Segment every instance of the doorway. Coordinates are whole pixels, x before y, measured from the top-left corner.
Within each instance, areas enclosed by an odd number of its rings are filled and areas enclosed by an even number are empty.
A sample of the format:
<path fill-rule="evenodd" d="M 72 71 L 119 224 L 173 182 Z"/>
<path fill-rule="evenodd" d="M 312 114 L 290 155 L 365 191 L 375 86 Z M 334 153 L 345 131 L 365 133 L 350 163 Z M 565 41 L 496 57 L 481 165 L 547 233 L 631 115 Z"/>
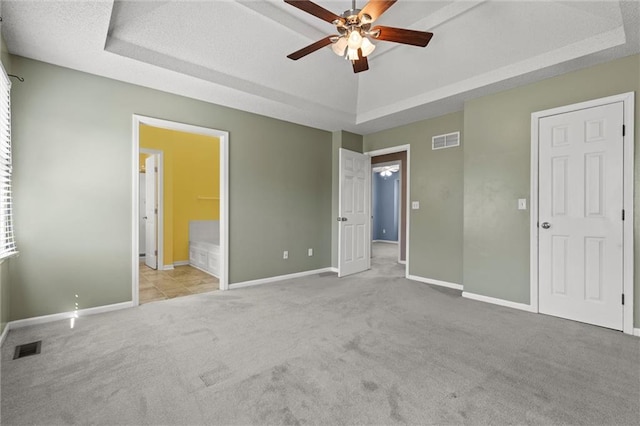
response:
<path fill-rule="evenodd" d="M 630 93 L 532 114 L 532 303 L 538 312 L 631 333 L 633 328 L 633 191 L 628 189 L 633 186 L 633 93 Z"/>
<path fill-rule="evenodd" d="M 218 182 L 214 187 L 217 193 L 213 194 L 204 193 L 191 196 L 188 200 L 205 208 L 212 203 L 219 203 L 219 216 L 216 221 L 190 220 L 186 226 L 190 228 L 192 222 L 197 222 L 198 229 L 202 229 L 203 221 L 208 226 L 215 226 L 212 230 L 206 229 L 201 234 L 215 235 L 218 243 L 217 251 L 212 256 L 215 260 L 215 274 L 218 278 L 218 289 L 223 290 L 228 290 L 228 249 L 229 245 L 228 222 L 228 152 L 229 136 L 228 132 L 137 115 L 133 115 L 133 205 L 132 224 L 133 232 L 132 245 L 133 251 L 132 274 L 132 298 L 134 305 L 138 305 L 140 300 L 141 265 L 140 258 L 141 233 L 140 208 L 140 153 L 146 149 L 141 147 L 141 132 L 144 126 L 157 129 L 178 132 L 194 136 L 214 138 L 218 141 L 217 154 L 219 158 L 219 174 L 216 178 Z M 157 274 L 162 278 L 164 273 L 172 279 L 182 274 L 182 268 L 190 264 L 190 255 L 188 247 L 185 255 L 181 255 L 179 259 L 173 259 L 172 254 L 166 251 L 167 241 L 162 239 L 163 231 L 158 231 L 157 245 L 163 247 L 158 250 L 158 261 L 156 270 L 142 265 L 146 268 L 143 272 Z M 190 236 L 184 237 L 189 231 L 181 232 L 180 238 L 187 241 L 180 245 L 181 249 L 186 248 Z M 159 220 L 166 226 L 168 218 L 162 218 L 163 208 L 158 207 Z M 162 202 L 164 191 L 160 190 L 158 200 Z M 175 200 L 179 205 L 185 204 L 179 200 Z M 196 264 L 194 271 L 200 272 Z M 145 252 L 149 251 L 145 246 Z M 192 219 L 202 219 L 197 217 Z M 207 266 L 213 262 L 208 262 Z"/>
<path fill-rule="evenodd" d="M 372 216 L 371 247 L 372 259 L 375 258 L 379 261 L 388 260 L 400 263 L 401 259 L 400 245 L 402 206 L 402 162 L 398 160 L 390 162 L 376 163 L 372 167 Z"/>
<path fill-rule="evenodd" d="M 409 197 L 408 197 L 410 185 L 409 173 L 410 167 L 410 145 L 400 145 L 393 147 L 367 152 L 366 154 L 371 157 L 371 164 L 372 168 L 376 169 L 380 168 L 379 173 L 385 168 L 394 165 L 398 166 L 397 176 L 398 194 L 399 200 L 397 210 L 398 223 L 397 234 L 397 250 L 394 250 L 396 257 L 396 262 L 404 265 L 405 278 L 409 273 Z M 389 248 L 384 248 L 379 244 L 390 244 L 385 242 L 379 242 L 380 238 L 380 233 L 374 236 L 375 230 L 372 233 L 372 253 L 378 253 L 382 254 L 389 251 Z M 375 216 L 376 206 L 372 204 L 372 210 Z"/>

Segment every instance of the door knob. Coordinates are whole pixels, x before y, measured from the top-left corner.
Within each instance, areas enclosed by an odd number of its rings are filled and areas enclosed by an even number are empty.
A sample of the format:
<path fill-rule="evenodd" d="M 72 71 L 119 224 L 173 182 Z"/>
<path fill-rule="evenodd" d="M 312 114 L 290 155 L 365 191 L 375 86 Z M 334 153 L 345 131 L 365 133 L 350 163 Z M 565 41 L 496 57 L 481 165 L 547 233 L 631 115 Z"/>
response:
<path fill-rule="evenodd" d="M 345 217 L 339 217 L 338 216 L 337 221 L 347 221 L 347 218 Z"/>
<path fill-rule="evenodd" d="M 549 229 L 551 226 L 552 225 L 548 222 L 543 222 L 541 225 L 542 228 L 545 229 Z"/>

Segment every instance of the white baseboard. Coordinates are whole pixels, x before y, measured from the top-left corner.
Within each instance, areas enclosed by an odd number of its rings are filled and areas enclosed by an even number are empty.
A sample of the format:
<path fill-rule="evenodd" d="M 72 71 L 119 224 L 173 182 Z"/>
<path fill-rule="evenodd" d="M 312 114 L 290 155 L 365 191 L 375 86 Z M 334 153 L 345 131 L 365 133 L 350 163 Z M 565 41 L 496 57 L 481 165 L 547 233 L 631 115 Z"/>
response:
<path fill-rule="evenodd" d="M 336 267 L 331 267 L 326 269 L 329 269 L 329 273 L 330 272 L 338 273 L 339 271 L 340 270 Z"/>
<path fill-rule="evenodd" d="M 173 263 L 174 268 L 175 267 L 180 266 L 184 266 L 189 265 L 189 261 L 187 260 L 185 261 L 177 261 Z"/>
<path fill-rule="evenodd" d="M 421 282 L 425 283 L 454 289 L 459 290 L 463 290 L 463 286 L 460 284 L 443 281 L 439 280 L 431 279 L 413 275 L 407 275 L 406 278 L 410 280 Z"/>
<path fill-rule="evenodd" d="M 0 337 L 0 348 L 3 345 L 9 330 L 9 323 L 5 324 L 5 327 Z"/>
<path fill-rule="evenodd" d="M 172 264 L 170 265 L 164 265 L 162 268 L 162 270 L 168 271 L 170 270 L 174 270 L 174 265 Z"/>
<path fill-rule="evenodd" d="M 636 336 L 640 337 L 640 328 L 634 328 L 633 333 L 634 336 Z"/>
<path fill-rule="evenodd" d="M 42 316 L 18 320 L 9 322 L 4 330 L 10 330 L 35 325 L 73 318 L 74 317 L 80 317 L 97 314 L 119 310 L 133 307 L 133 301 L 125 302 L 83 309 L 77 311 L 73 311 Z"/>
<path fill-rule="evenodd" d="M 406 260 L 399 260 L 398 263 L 405 265 L 406 265 L 407 261 L 406 263 Z"/>
<path fill-rule="evenodd" d="M 398 244 L 398 241 L 384 240 L 372 240 L 372 242 L 377 243 L 397 244 L 396 245 Z"/>
<path fill-rule="evenodd" d="M 290 274 L 266 278 L 247 281 L 237 283 L 229 284 L 229 289 L 235 289 L 252 286 L 276 282 L 290 279 L 303 277 L 327 272 L 337 272 L 337 268 L 328 267 L 315 270 L 305 271 L 297 273 Z"/>
<path fill-rule="evenodd" d="M 470 299 L 503 306 L 516 309 L 534 313 L 538 312 L 530 305 L 505 300 L 476 294 L 463 291 L 462 296 L 463 297 Z"/>

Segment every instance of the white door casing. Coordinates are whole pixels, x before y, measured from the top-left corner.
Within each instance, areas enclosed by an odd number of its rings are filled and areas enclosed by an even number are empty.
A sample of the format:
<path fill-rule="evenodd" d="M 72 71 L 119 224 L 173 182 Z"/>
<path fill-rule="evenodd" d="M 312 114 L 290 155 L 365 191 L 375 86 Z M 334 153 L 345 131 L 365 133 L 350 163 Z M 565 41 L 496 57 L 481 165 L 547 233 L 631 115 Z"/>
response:
<path fill-rule="evenodd" d="M 403 199 L 401 190 L 401 202 L 400 213 L 406 224 L 404 237 L 405 261 L 401 261 L 401 254 L 399 249 L 398 258 L 399 263 L 404 263 L 405 269 L 405 277 L 413 279 L 419 278 L 420 277 L 411 276 L 409 272 L 410 270 L 409 266 L 410 263 L 409 258 L 411 233 L 410 230 L 410 206 L 411 180 L 410 168 L 411 156 L 410 145 L 406 144 L 366 152 L 366 155 L 372 157 L 402 152 L 406 152 L 406 163 L 403 167 L 401 164 L 401 173 L 406 173 L 406 195 Z M 399 225 L 401 231 L 401 222 Z"/>
<path fill-rule="evenodd" d="M 229 290 L 229 284 L 229 186 L 229 156 L 230 136 L 228 131 L 209 128 L 133 114 L 132 119 L 132 140 L 131 161 L 130 165 L 132 173 L 131 204 L 133 206 L 131 220 L 132 238 L 131 242 L 132 246 L 131 252 L 132 256 L 131 273 L 132 304 L 136 307 L 139 303 L 139 257 L 138 242 L 139 238 L 138 205 L 139 190 L 138 185 L 139 161 L 139 155 L 142 150 L 140 146 L 140 127 L 144 125 L 219 138 L 220 148 L 220 235 L 219 290 Z M 158 264 L 162 265 L 162 246 L 163 240 L 161 223 L 163 219 L 162 210 L 162 187 L 158 186 L 158 195 L 159 210 L 158 219 Z M 158 150 L 159 172 L 158 180 L 162 178 L 162 152 Z"/>
<path fill-rule="evenodd" d="M 340 277 L 364 271 L 370 268 L 371 220 L 371 160 L 370 156 L 358 153 L 341 148 L 339 152 L 339 225 L 338 272 Z"/>
<path fill-rule="evenodd" d="M 609 104 L 545 117 L 539 119 L 539 144 L 538 273 L 539 312 L 619 330 L 623 330 L 623 215 L 623 102 Z"/>
<path fill-rule="evenodd" d="M 157 196 L 157 163 L 155 155 L 151 155 L 145 159 L 145 195 L 146 199 L 145 206 L 145 247 L 146 251 L 145 260 L 145 264 L 152 269 L 158 269 L 157 256 L 157 217 L 158 213 Z"/>

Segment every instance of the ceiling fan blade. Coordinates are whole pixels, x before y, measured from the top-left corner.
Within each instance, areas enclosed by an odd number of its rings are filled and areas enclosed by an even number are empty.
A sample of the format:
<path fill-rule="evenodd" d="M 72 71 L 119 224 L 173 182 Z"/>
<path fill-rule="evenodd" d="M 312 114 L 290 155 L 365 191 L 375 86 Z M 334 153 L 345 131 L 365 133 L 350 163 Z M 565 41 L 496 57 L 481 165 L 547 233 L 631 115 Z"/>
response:
<path fill-rule="evenodd" d="M 295 52 L 291 54 L 287 55 L 287 57 L 293 60 L 297 60 L 326 46 L 331 44 L 331 35 L 325 38 L 318 41 Z"/>
<path fill-rule="evenodd" d="M 308 0 L 283 0 L 287 3 L 316 17 L 317 17 L 330 23 L 334 23 L 336 20 L 344 22 L 344 18 L 341 17 Z"/>
<path fill-rule="evenodd" d="M 358 48 L 358 55 L 360 59 L 356 60 L 357 61 L 353 61 L 352 60 L 354 73 L 358 73 L 369 69 L 367 57 L 362 56 L 362 50 Z"/>
<path fill-rule="evenodd" d="M 433 33 L 427 32 L 404 29 L 382 26 L 376 26 L 370 32 L 375 32 L 379 31 L 379 35 L 374 39 L 423 47 L 427 46 L 433 36 Z"/>
<path fill-rule="evenodd" d="M 398 0 L 370 0 L 361 11 L 359 14 L 360 19 L 365 13 L 371 17 L 371 22 L 376 20 L 389 8 Z"/>

